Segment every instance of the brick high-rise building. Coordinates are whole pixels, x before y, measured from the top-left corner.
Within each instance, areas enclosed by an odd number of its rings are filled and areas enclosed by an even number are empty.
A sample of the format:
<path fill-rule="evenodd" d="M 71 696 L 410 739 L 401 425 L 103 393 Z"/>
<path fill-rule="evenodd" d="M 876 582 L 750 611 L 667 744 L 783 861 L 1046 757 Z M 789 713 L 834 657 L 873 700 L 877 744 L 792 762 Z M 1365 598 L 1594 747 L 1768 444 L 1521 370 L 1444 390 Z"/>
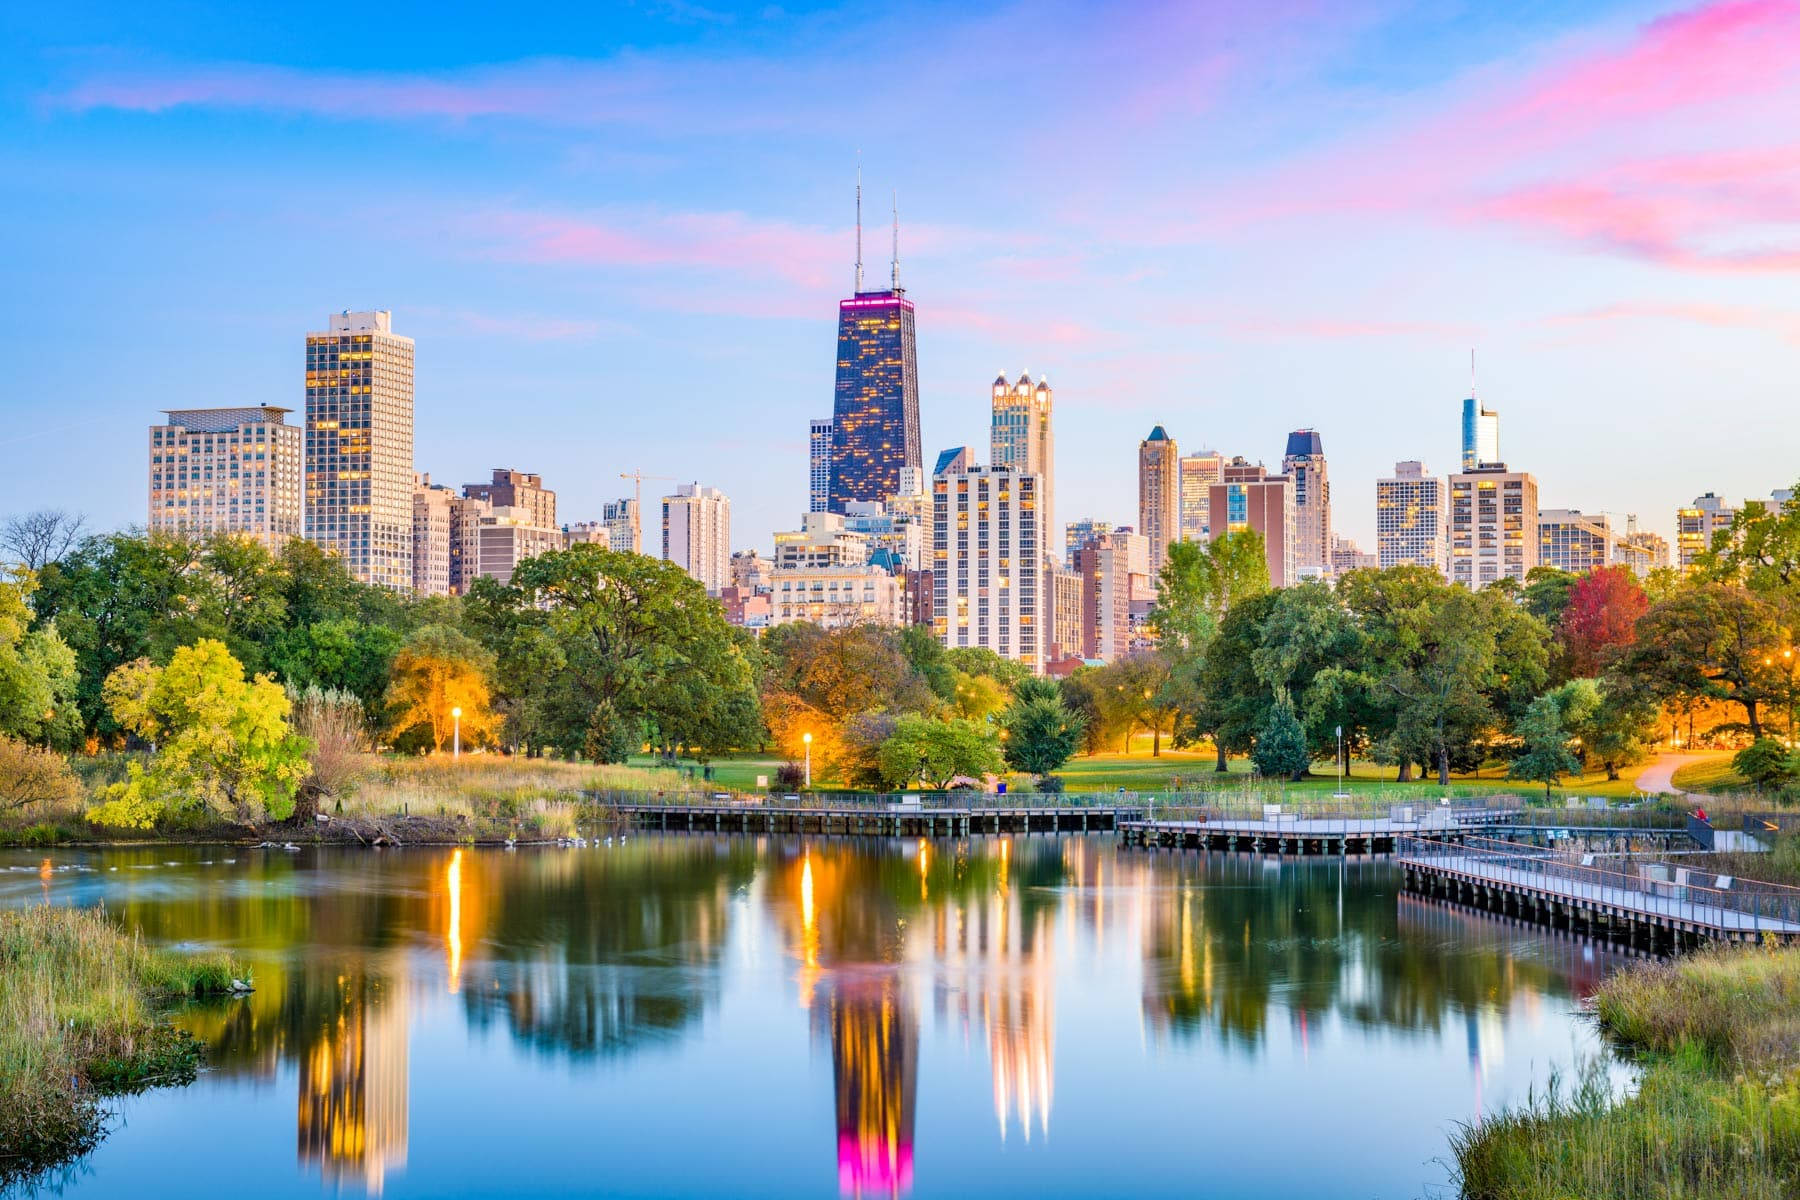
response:
<path fill-rule="evenodd" d="M 509 469 L 493 469 L 491 482 L 464 484 L 464 496 L 486 500 L 492 507 L 517 509 L 533 528 L 549 528 L 557 526 L 556 493 L 543 487 L 541 476 Z"/>
<path fill-rule="evenodd" d="M 166 410 L 168 421 L 149 429 L 149 531 L 185 534 L 238 533 L 253 537 L 272 549 L 303 532 L 302 479 L 303 429 L 284 423 L 288 409 L 270 406 Z"/>
<path fill-rule="evenodd" d="M 396 591 L 412 590 L 412 502 L 414 421 L 414 342 L 392 332 L 389 311 L 348 312 L 331 315 L 327 330 L 306 334 L 305 390 L 306 398 L 306 534 L 314 543 L 340 556 L 355 579 Z"/>
<path fill-rule="evenodd" d="M 1139 446 L 1139 531 L 1149 542 L 1149 571 L 1153 587 L 1157 585 L 1169 545 L 1180 538 L 1180 483 L 1178 446 L 1158 424 Z"/>
<path fill-rule="evenodd" d="M 1127 528 L 1099 535 L 1076 550 L 1076 570 L 1081 575 L 1083 632 L 1078 653 L 1084 658 L 1112 662 L 1131 652 L 1131 602 L 1148 594 L 1149 545 L 1147 539 Z"/>
<path fill-rule="evenodd" d="M 1230 534 L 1252 529 L 1263 537 L 1271 587 L 1285 587 L 1297 581 L 1295 509 L 1291 479 L 1283 475 L 1270 475 L 1261 464 L 1250 464 L 1241 456 L 1235 456 L 1223 469 L 1221 482 L 1210 488 L 1210 542 Z"/>

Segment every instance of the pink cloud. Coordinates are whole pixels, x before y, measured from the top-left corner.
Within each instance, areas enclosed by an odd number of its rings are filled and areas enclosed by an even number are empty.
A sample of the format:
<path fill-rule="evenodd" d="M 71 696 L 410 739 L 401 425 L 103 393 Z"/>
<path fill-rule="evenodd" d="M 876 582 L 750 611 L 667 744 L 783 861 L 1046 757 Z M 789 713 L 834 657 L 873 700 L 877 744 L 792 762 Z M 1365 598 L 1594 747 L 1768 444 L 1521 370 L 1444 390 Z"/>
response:
<path fill-rule="evenodd" d="M 1723 328 L 1771 332 L 1789 342 L 1800 343 L 1800 314 L 1777 312 L 1744 306 L 1699 302 L 1634 301 L 1617 303 L 1599 308 L 1552 318 L 1553 323 L 1562 325 L 1607 324 L 1626 321 L 1665 320 Z"/>
<path fill-rule="evenodd" d="M 1473 330 L 1469 325 L 1445 322 L 1327 317 L 1296 317 L 1261 315 L 1228 318 L 1222 322 L 1234 333 L 1251 336 L 1279 338 L 1350 339 L 1396 337 L 1464 337 Z"/>

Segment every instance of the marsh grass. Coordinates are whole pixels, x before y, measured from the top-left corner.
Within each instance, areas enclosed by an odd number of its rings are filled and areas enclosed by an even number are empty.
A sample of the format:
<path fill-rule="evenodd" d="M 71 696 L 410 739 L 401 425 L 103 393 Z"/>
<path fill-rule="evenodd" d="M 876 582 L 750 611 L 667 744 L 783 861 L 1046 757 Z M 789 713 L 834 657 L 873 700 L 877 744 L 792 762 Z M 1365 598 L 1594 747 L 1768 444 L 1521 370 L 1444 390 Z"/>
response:
<path fill-rule="evenodd" d="M 198 1046 L 159 1015 L 174 1000 L 226 991 L 232 981 L 232 965 L 223 956 L 185 956 L 152 950 L 117 930 L 100 911 L 41 907 L 0 911 L 0 1189 L 94 1146 L 105 1131 L 104 1096 L 190 1080 L 200 1060 Z"/>
<path fill-rule="evenodd" d="M 1570 1087 L 1557 1080 L 1522 1106 L 1458 1131 L 1452 1138 L 1465 1196 L 1473 1200 L 1561 1200 L 1569 1197 L 1757 1200 L 1800 1196 L 1800 949 L 1713 948 L 1672 963 L 1638 963 L 1607 978 L 1596 995 L 1595 1014 L 1609 1037 L 1640 1056 L 1643 1073 L 1633 1094 L 1617 1099 L 1602 1064 L 1589 1064 Z"/>
<path fill-rule="evenodd" d="M 513 833 L 534 837 L 565 837 L 594 816 L 594 806 L 583 799 L 582 792 L 675 792 L 683 789 L 668 773 L 641 768 L 486 755 L 465 755 L 460 761 L 441 756 L 411 758 L 384 757 L 374 762 L 354 796 L 331 812 L 339 816 L 387 819 L 404 815 L 449 818 L 479 834 Z"/>

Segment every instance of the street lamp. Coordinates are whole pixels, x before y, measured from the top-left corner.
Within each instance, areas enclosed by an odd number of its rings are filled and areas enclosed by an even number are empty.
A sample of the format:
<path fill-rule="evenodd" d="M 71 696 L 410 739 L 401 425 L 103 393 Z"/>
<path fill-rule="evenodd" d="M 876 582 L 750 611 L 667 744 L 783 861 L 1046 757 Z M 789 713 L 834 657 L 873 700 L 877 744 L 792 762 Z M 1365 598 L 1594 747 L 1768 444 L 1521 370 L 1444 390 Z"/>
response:
<path fill-rule="evenodd" d="M 1341 724 L 1335 726 L 1337 745 L 1337 760 L 1338 784 L 1335 796 L 1340 799 L 1346 795 L 1344 788 L 1344 773 L 1345 763 L 1343 743 L 1343 728 Z"/>
<path fill-rule="evenodd" d="M 460 759 L 460 719 L 463 711 L 459 705 L 452 708 L 453 723 L 453 762 Z"/>
<path fill-rule="evenodd" d="M 805 732 L 803 738 L 805 757 L 804 786 L 810 790 L 811 782 L 810 749 L 813 739 L 812 732 Z"/>

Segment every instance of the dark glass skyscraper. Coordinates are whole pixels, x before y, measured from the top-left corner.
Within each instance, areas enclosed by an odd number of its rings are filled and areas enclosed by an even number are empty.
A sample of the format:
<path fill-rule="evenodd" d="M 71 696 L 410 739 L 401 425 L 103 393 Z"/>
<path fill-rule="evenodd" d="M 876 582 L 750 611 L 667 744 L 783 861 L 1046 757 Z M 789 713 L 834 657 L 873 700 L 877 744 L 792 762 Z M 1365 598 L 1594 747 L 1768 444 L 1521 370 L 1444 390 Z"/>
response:
<path fill-rule="evenodd" d="M 878 291 L 862 291 L 860 188 L 859 182 L 856 289 L 851 298 L 840 301 L 829 493 L 829 511 L 842 513 L 850 501 L 886 501 L 901 490 L 900 470 L 923 467 L 919 423 L 914 307 L 899 284 L 896 219 L 895 253 L 891 288 Z"/>

